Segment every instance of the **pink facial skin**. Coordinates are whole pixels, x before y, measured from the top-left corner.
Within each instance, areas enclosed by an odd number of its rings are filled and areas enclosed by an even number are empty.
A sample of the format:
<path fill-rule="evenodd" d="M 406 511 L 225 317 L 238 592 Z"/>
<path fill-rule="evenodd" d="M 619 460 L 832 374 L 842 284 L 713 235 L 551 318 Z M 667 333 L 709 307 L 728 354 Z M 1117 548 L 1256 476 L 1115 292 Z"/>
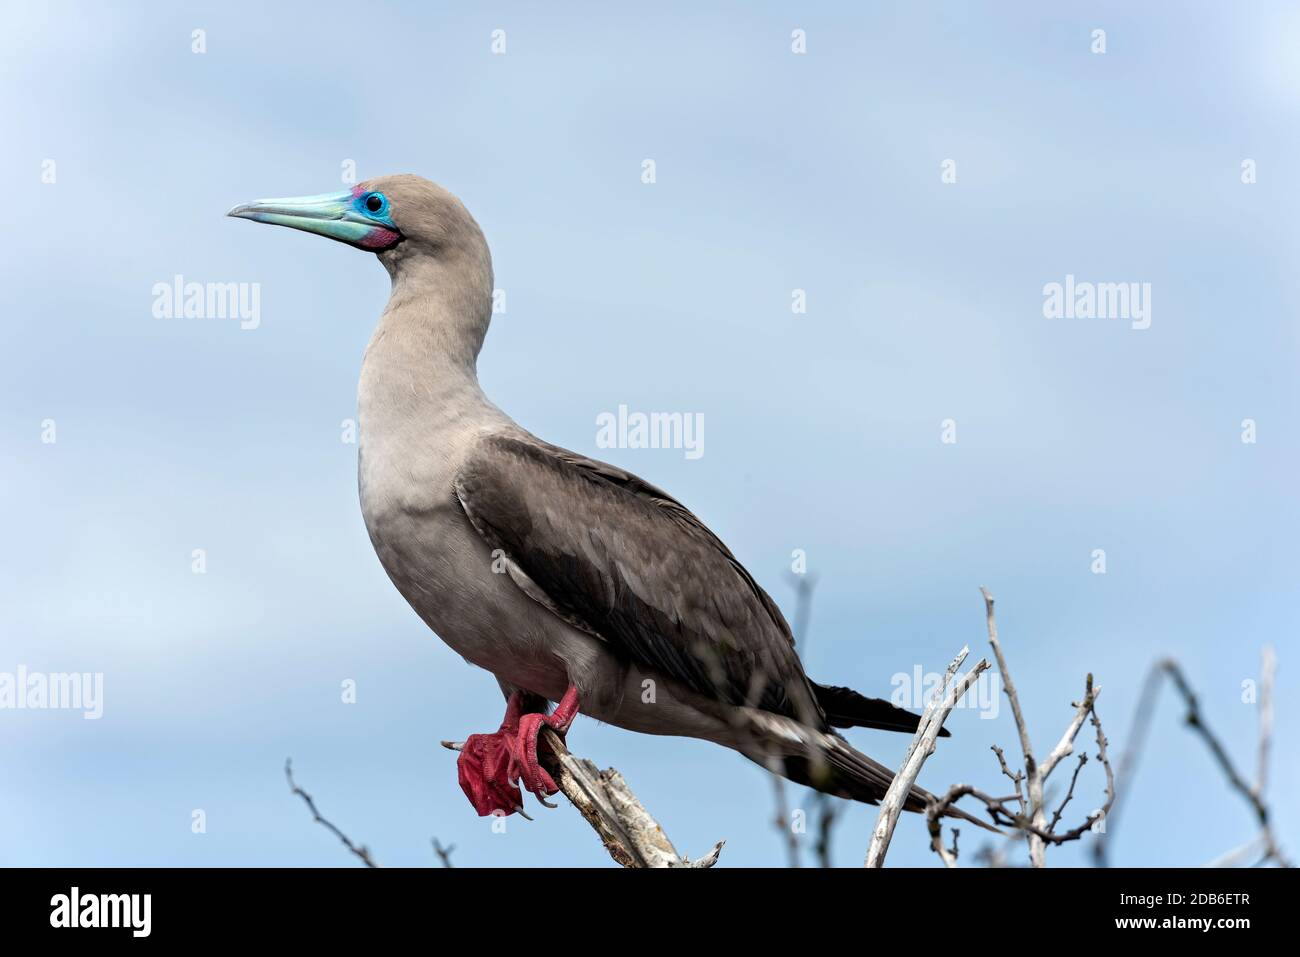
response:
<path fill-rule="evenodd" d="M 396 231 L 383 226 L 376 225 L 359 241 L 358 245 L 368 250 L 381 251 L 396 245 L 401 238 L 400 234 Z M 351 192 L 354 199 L 358 199 L 369 191 L 364 185 L 355 185 Z"/>
<path fill-rule="evenodd" d="M 362 247 L 370 250 L 379 251 L 389 248 L 397 244 L 401 237 L 399 233 L 384 227 L 374 227 L 358 242 Z"/>

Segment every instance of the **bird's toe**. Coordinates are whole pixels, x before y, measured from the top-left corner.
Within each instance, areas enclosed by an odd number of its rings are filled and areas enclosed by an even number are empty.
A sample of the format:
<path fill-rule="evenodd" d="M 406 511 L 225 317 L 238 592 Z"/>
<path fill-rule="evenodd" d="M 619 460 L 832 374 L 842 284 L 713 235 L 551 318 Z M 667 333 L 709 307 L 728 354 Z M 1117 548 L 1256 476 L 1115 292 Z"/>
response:
<path fill-rule="evenodd" d="M 462 789 L 479 816 L 508 815 L 522 808 L 522 795 L 517 785 L 513 783 L 510 776 L 513 762 L 510 746 L 511 735 L 502 732 L 471 735 L 465 742 L 458 758 L 458 778 Z"/>

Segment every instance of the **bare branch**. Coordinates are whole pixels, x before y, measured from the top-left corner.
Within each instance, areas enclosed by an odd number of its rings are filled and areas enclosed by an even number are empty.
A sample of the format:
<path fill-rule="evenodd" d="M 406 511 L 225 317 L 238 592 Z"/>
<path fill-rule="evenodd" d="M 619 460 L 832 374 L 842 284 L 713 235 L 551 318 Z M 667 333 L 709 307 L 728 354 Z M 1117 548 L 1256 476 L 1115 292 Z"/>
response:
<path fill-rule="evenodd" d="M 1158 696 L 1166 661 L 1160 661 L 1150 669 L 1144 681 L 1130 728 L 1127 747 L 1120 760 L 1117 778 L 1126 785 L 1119 790 L 1107 820 L 1107 829 L 1092 846 L 1095 862 L 1104 867 L 1106 849 L 1113 838 L 1120 811 L 1131 789 L 1127 784 L 1134 775 L 1144 749 L 1146 737 L 1152 725 L 1151 719 Z"/>
<path fill-rule="evenodd" d="M 1219 858 L 1212 866 L 1234 866 L 1237 860 L 1248 856 L 1256 846 L 1263 852 L 1259 863 L 1275 862 L 1282 867 L 1291 867 L 1291 863 L 1279 846 L 1273 832 L 1270 811 L 1264 800 L 1264 792 L 1268 778 L 1268 767 L 1274 718 L 1273 702 L 1276 666 L 1276 654 L 1271 644 L 1262 649 L 1258 702 L 1259 716 L 1256 781 L 1254 787 L 1247 787 L 1242 776 L 1233 769 L 1224 749 L 1205 725 L 1192 698 L 1188 703 L 1189 712 L 1187 720 L 1207 742 L 1232 786 L 1249 801 L 1260 825 L 1260 832 L 1256 840 Z M 1170 662 L 1176 685 L 1186 696 L 1190 694 L 1176 664 Z"/>
<path fill-rule="evenodd" d="M 1085 693 L 1081 701 L 1075 704 L 1076 713 L 1057 745 L 1038 769 L 1041 783 L 1045 784 L 1047 779 L 1060 761 L 1073 752 L 1074 741 L 1093 708 L 1096 698 L 1100 693 L 1100 688 L 1094 688 L 1092 675 L 1087 675 Z"/>
<path fill-rule="evenodd" d="M 989 640 L 994 652 L 1005 693 L 1011 706 L 1021 746 L 1026 776 L 1027 809 L 1035 824 L 1040 827 L 1046 823 L 1043 805 L 1043 778 L 1039 775 L 1030 737 L 1016 689 L 999 640 L 994 611 L 994 598 L 986 587 L 980 587 L 986 608 L 986 622 Z M 1041 839 L 1031 837 L 1029 841 L 1030 862 L 1037 868 L 1045 865 L 1045 846 Z"/>
<path fill-rule="evenodd" d="M 1073 797 L 1075 788 L 1080 772 L 1087 761 L 1086 753 L 1079 756 L 1079 761 L 1074 770 L 1068 790 L 1063 800 L 1054 813 L 1048 829 L 1053 831 L 1061 818 L 1065 808 Z"/>
<path fill-rule="evenodd" d="M 945 867 L 952 869 L 957 867 L 956 836 L 958 832 L 954 828 L 954 846 L 951 851 L 943 845 L 941 818 L 944 812 L 960 797 L 966 794 L 973 793 L 974 789 L 966 785 L 954 785 L 942 799 L 928 802 L 926 813 L 927 828 L 931 838 L 931 849 L 939 856 Z"/>
<path fill-rule="evenodd" d="M 1077 840 L 1110 812 L 1115 799 L 1114 778 L 1106 748 L 1107 743 L 1095 705 L 1101 689 L 1094 686 L 1092 674 L 1087 675 L 1084 694 L 1079 702 L 1074 703 L 1075 713 L 1057 744 L 1041 764 L 1035 763 L 1028 729 L 1014 684 L 1010 678 L 995 621 L 993 598 L 986 588 L 980 588 L 985 604 L 989 640 L 1002 673 L 1004 687 L 1011 704 L 1025 761 L 1025 769 L 1013 771 L 1008 764 L 1004 751 L 996 744 L 992 746 L 1002 774 L 1014 784 L 1014 794 L 999 798 L 991 797 L 969 785 L 956 785 L 941 799 L 931 799 L 927 804 L 926 814 L 931 846 L 947 867 L 956 867 L 956 852 L 943 846 L 940 819 L 959 798 L 970 796 L 984 803 L 986 810 L 996 824 L 1008 826 L 1023 834 L 1027 841 L 1031 866 L 1044 867 L 1046 847 Z M 1090 719 L 1095 729 L 1099 760 L 1106 774 L 1106 802 L 1103 808 L 1089 814 L 1079 826 L 1064 832 L 1056 830 L 1072 798 L 1087 755 L 1081 753 L 1064 797 L 1048 822 L 1044 793 L 1047 779 L 1059 764 L 1074 751 L 1075 742 L 1085 722 Z M 1004 858 L 999 854 L 984 855 L 990 862 L 1001 866 Z"/>
<path fill-rule="evenodd" d="M 1025 775 L 1022 769 L 1012 773 L 1007 764 L 1004 750 L 995 744 L 990 747 L 996 754 L 1003 774 L 1013 782 L 1015 789 L 1015 797 L 1019 804 L 1021 811 L 1024 811 L 1025 803 L 1021 787 Z"/>
<path fill-rule="evenodd" d="M 1208 868 L 1231 868 L 1240 866 L 1262 851 L 1267 852 L 1266 843 L 1262 835 L 1258 835 L 1245 844 L 1224 854 L 1204 866 Z"/>
<path fill-rule="evenodd" d="M 785 798 L 785 779 L 776 772 L 769 769 L 772 777 L 775 808 L 774 825 L 784 840 L 787 850 L 789 868 L 797 868 L 801 866 L 800 844 L 798 835 L 793 828 Z"/>
<path fill-rule="evenodd" d="M 942 685 L 937 694 L 927 703 L 902 766 L 896 774 L 880 804 L 880 808 L 865 862 L 866 867 L 881 867 L 899 816 L 924 763 L 933 752 L 939 732 L 948 715 L 978 676 L 990 667 L 986 659 L 982 659 L 968 672 L 954 682 L 953 677 L 969 653 L 969 647 L 964 647 L 947 667 Z"/>
<path fill-rule="evenodd" d="M 987 589 L 981 586 L 980 590 L 985 602 L 986 610 L 986 621 L 989 640 L 994 652 L 1003 687 L 1011 705 L 1025 760 L 1027 770 L 1032 774 L 1035 763 L 1033 758 L 1031 741 L 1018 696 L 1003 653 L 998 634 L 994 612 L 995 599 Z"/>
<path fill-rule="evenodd" d="M 450 869 L 454 867 L 451 858 L 451 854 L 455 849 L 455 845 L 443 847 L 437 838 L 431 838 L 433 850 L 440 860 L 444 868 Z"/>
<path fill-rule="evenodd" d="M 990 796 L 969 785 L 954 785 L 943 798 L 929 802 L 926 812 L 933 850 L 938 828 L 938 818 L 960 798 L 968 795 L 982 802 L 995 823 L 1013 828 L 1032 838 L 1037 838 L 1045 844 L 1059 845 L 1079 839 L 1106 813 L 1105 808 L 1088 815 L 1082 823 L 1069 831 L 1058 832 L 1035 825 L 1029 818 L 1007 808 L 1006 803 L 1015 797 L 1011 796 L 998 798 Z M 955 866 L 955 857 L 952 864 L 946 861 L 947 866 Z"/>
<path fill-rule="evenodd" d="M 600 770 L 590 761 L 572 756 L 563 740 L 552 729 L 543 727 L 541 734 L 547 748 L 539 748 L 539 756 L 558 787 L 594 829 L 612 858 L 622 866 L 632 868 L 671 867 L 712 867 L 726 842 L 720 841 L 703 857 L 694 861 L 679 855 L 659 825 L 632 792 L 619 772 L 613 769 Z M 444 741 L 443 746 L 459 752 L 462 744 Z"/>
<path fill-rule="evenodd" d="M 813 792 L 814 805 L 817 810 L 818 828 L 818 837 L 814 848 L 820 868 L 832 868 L 831 850 L 833 830 L 844 804 L 841 800 L 820 792 Z"/>
<path fill-rule="evenodd" d="M 1106 820 L 1111 812 L 1117 797 L 1115 783 L 1115 774 L 1112 768 L 1108 752 L 1108 739 L 1104 733 L 1099 716 L 1096 711 L 1094 699 L 1091 721 L 1095 729 L 1097 752 L 1097 760 L 1102 764 L 1106 779 L 1106 801 L 1095 820 Z"/>
<path fill-rule="evenodd" d="M 350 852 L 356 856 L 368 867 L 375 868 L 379 866 L 373 859 L 369 851 L 364 845 L 358 846 L 351 839 L 332 823 L 320 815 L 313 800 L 310 795 L 297 785 L 293 777 L 291 765 L 291 758 L 287 758 L 285 763 L 284 772 L 292 794 L 299 795 L 312 813 L 314 821 L 322 825 L 336 836 Z"/>
<path fill-rule="evenodd" d="M 1180 666 L 1174 660 L 1167 660 L 1164 664 L 1166 673 L 1184 699 L 1187 709 L 1184 720 L 1203 740 L 1233 789 L 1239 792 L 1251 806 L 1260 824 L 1268 825 L 1268 809 L 1239 772 L 1230 758 L 1224 745 L 1205 723 L 1201 713 L 1198 698 L 1192 690 Z"/>
<path fill-rule="evenodd" d="M 817 583 L 816 577 L 808 574 L 789 573 L 788 577 L 796 593 L 796 605 L 792 633 L 796 649 L 806 655 L 806 642 L 812 607 L 812 595 Z"/>
<path fill-rule="evenodd" d="M 799 834 L 792 828 L 786 797 L 785 779 L 780 773 L 780 757 L 771 754 L 767 763 L 773 779 L 773 792 L 775 807 L 774 824 L 786 847 L 789 868 L 801 868 L 801 844 Z M 793 620 L 792 635 L 796 649 L 806 653 L 806 642 L 812 606 L 812 597 L 816 582 L 815 576 L 792 572 L 787 575 L 797 597 Z M 818 800 L 820 793 L 813 791 L 815 807 L 821 812 L 816 850 L 823 862 L 828 861 L 831 835 L 836 816 L 825 803 Z"/>
<path fill-rule="evenodd" d="M 928 806 L 926 814 L 927 826 L 931 840 L 931 849 L 939 856 L 945 867 L 952 869 L 957 868 L 957 838 L 959 831 L 954 827 L 953 832 L 953 845 L 951 849 L 944 845 L 942 837 L 942 826 L 940 822 L 940 816 L 945 808 L 951 804 L 951 800 L 947 797 L 942 801 L 937 803 L 933 802 Z"/>
<path fill-rule="evenodd" d="M 1256 783 L 1252 790 L 1258 800 L 1262 800 L 1267 784 L 1269 760 L 1274 719 L 1273 696 L 1276 668 L 1276 653 L 1271 645 L 1265 645 L 1261 653 L 1261 666 L 1260 691 L 1258 700 L 1259 714 L 1259 736 Z"/>
<path fill-rule="evenodd" d="M 1121 784 L 1120 799 L 1132 789 L 1132 781 L 1139 764 L 1162 678 L 1167 677 L 1186 705 L 1185 722 L 1203 741 L 1231 787 L 1247 802 L 1260 828 L 1259 838 L 1216 859 L 1215 866 L 1227 866 L 1246 854 L 1257 844 L 1264 849 L 1260 863 L 1272 862 L 1283 867 L 1291 867 L 1291 862 L 1277 843 L 1264 793 L 1267 781 L 1274 716 L 1273 700 L 1276 664 L 1276 655 L 1271 645 L 1263 648 L 1258 702 L 1259 714 L 1259 737 L 1255 785 L 1250 785 L 1228 755 L 1226 747 L 1206 723 L 1197 698 L 1180 665 L 1172 658 L 1161 659 L 1154 664 L 1146 679 L 1133 724 L 1132 742 L 1121 761 L 1118 777 Z M 1118 799 L 1108 818 L 1107 833 L 1094 847 L 1094 855 L 1098 863 L 1104 865 L 1109 844 L 1113 840 L 1116 820 L 1120 804 Z"/>

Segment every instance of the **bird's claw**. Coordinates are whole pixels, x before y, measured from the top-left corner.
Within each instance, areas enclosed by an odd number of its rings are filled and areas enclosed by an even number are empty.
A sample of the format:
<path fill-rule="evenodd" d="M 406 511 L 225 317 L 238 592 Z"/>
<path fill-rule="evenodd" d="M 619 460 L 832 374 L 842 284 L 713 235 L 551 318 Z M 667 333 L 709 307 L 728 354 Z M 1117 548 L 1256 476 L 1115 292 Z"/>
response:
<path fill-rule="evenodd" d="M 539 764 L 538 737 L 543 727 L 549 727 L 563 738 L 577 712 L 577 690 L 570 687 L 552 714 L 532 713 L 522 714 L 522 696 L 518 691 L 511 696 L 502 725 L 496 733 L 471 735 L 466 740 L 458 758 L 458 775 L 461 787 L 480 816 L 523 813 L 523 802 L 520 784 L 547 807 L 556 807 L 545 800 L 545 796 L 556 793 L 558 788 L 550 774 Z"/>

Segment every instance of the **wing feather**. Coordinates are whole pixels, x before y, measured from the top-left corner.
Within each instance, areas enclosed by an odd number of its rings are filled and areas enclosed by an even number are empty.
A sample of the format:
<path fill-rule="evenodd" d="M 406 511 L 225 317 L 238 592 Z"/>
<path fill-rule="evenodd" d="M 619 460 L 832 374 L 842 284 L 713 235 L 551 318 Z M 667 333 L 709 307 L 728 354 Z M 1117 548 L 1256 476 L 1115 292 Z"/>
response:
<path fill-rule="evenodd" d="M 826 720 L 796 655 L 790 629 L 776 605 L 721 541 L 681 503 L 630 473 L 546 443 L 522 432 L 484 435 L 465 462 L 456 478 L 455 491 L 470 521 L 491 548 L 501 549 L 520 574 L 511 576 L 525 592 L 565 620 L 609 643 L 622 656 L 673 677 L 694 691 L 734 705 L 751 705 L 823 726 Z"/>

